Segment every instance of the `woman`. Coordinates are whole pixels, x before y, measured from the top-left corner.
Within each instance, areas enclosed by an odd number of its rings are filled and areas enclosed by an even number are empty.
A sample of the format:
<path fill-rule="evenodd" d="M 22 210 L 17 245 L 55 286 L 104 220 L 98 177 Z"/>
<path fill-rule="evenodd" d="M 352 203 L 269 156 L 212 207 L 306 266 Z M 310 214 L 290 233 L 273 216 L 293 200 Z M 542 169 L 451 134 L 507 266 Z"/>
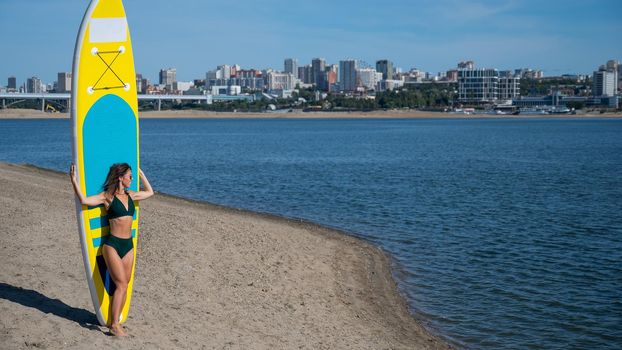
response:
<path fill-rule="evenodd" d="M 128 284 L 131 274 L 134 256 L 131 229 L 135 209 L 134 202 L 146 199 L 153 196 L 154 192 L 143 172 L 139 170 L 140 178 L 145 190 L 136 192 L 127 190 L 132 182 L 132 169 L 127 163 L 112 164 L 107 176 L 101 193 L 87 197 L 83 195 L 78 184 L 75 172 L 75 165 L 71 164 L 70 175 L 74 190 L 82 205 L 95 206 L 103 204 L 108 212 L 110 233 L 104 243 L 103 248 L 103 253 L 110 275 L 116 286 L 112 299 L 112 323 L 109 327 L 112 334 L 116 336 L 127 336 L 119 323 L 119 317 L 125 303 Z"/>

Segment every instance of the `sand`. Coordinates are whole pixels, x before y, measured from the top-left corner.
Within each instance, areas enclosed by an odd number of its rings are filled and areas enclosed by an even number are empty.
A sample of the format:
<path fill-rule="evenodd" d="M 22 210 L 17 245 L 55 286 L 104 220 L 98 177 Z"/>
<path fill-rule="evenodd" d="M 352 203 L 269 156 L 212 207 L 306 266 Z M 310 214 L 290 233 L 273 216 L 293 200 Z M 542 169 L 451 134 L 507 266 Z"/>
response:
<path fill-rule="evenodd" d="M 474 115 L 456 114 L 415 110 L 381 110 L 366 112 L 304 112 L 300 111 L 288 112 L 267 112 L 263 113 L 255 112 L 221 112 L 190 110 L 165 110 L 163 111 L 139 111 L 139 118 L 144 119 L 173 118 L 200 118 L 204 119 L 217 118 L 226 118 L 237 119 L 252 118 L 275 119 L 326 119 L 335 118 L 358 119 L 381 118 L 392 118 L 415 119 L 421 118 L 456 119 L 498 119 L 533 118 L 537 119 L 546 118 L 578 118 L 582 117 L 595 118 L 622 118 L 622 113 L 612 112 L 601 114 L 597 111 L 589 111 L 573 115 L 564 114 L 554 115 L 488 115 L 478 114 Z M 51 119 L 69 119 L 69 113 L 47 113 L 39 110 L 25 109 L 0 109 L 0 119 L 36 119 L 40 118 Z"/>
<path fill-rule="evenodd" d="M 122 339 L 107 335 L 107 328 L 97 325 L 86 281 L 79 243 L 72 191 L 68 175 L 29 166 L 0 163 L 0 324 L 0 349 L 46 348 L 51 349 L 84 349 L 88 348 L 141 349 L 203 348 L 208 349 L 448 349 L 448 345 L 422 327 L 422 322 L 413 317 L 399 293 L 390 271 L 391 261 L 380 249 L 353 237 L 313 224 L 191 201 L 160 194 L 142 203 L 135 287 L 130 314 L 125 325 L 131 337 Z"/>

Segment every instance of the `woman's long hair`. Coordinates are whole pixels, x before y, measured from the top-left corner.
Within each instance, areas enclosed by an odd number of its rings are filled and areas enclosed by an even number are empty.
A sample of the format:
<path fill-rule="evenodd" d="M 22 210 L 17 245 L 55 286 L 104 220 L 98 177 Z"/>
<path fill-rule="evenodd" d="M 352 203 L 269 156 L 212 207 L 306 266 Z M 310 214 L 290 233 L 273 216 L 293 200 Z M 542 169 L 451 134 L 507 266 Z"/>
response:
<path fill-rule="evenodd" d="M 131 169 L 130 165 L 126 163 L 119 163 L 111 165 L 109 172 L 103 185 L 103 191 L 110 195 L 114 195 L 118 189 L 119 185 L 118 178 L 124 176 L 127 171 Z"/>

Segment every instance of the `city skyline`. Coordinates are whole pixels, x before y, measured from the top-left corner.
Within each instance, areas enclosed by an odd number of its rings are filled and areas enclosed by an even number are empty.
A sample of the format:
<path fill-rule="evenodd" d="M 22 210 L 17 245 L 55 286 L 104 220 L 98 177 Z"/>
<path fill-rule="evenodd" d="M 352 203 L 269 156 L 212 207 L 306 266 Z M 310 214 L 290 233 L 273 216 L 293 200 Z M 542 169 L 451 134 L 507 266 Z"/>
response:
<path fill-rule="evenodd" d="M 159 70 L 166 67 L 177 67 L 178 80 L 186 81 L 205 77 L 206 72 L 221 64 L 238 64 L 245 68 L 284 70 L 284 58 L 297 58 L 299 67 L 311 63 L 312 58 L 321 57 L 333 64 L 348 58 L 359 59 L 371 64 L 380 59 L 388 59 L 404 70 L 415 68 L 434 73 L 454 68 L 459 61 L 474 60 L 480 68 L 514 69 L 524 67 L 542 70 L 546 76 L 566 74 L 589 74 L 607 59 L 622 59 L 622 45 L 618 44 L 622 23 L 617 17 L 622 13 L 622 2 L 606 0 L 589 3 L 578 1 L 553 1 L 542 3 L 531 1 L 397 1 L 378 6 L 371 2 L 328 2 L 300 3 L 286 8 L 273 1 L 264 2 L 261 8 L 251 1 L 228 4 L 206 1 L 187 1 L 175 7 L 168 2 L 156 1 L 127 1 L 125 5 L 134 45 L 137 72 L 153 81 L 157 80 Z M 58 72 L 70 72 L 75 36 L 86 6 L 87 1 L 67 0 L 54 2 L 2 0 L 0 4 L 0 30 L 7 34 L 0 69 L 1 86 L 9 76 L 16 76 L 19 84 L 34 75 L 49 83 L 55 80 Z"/>

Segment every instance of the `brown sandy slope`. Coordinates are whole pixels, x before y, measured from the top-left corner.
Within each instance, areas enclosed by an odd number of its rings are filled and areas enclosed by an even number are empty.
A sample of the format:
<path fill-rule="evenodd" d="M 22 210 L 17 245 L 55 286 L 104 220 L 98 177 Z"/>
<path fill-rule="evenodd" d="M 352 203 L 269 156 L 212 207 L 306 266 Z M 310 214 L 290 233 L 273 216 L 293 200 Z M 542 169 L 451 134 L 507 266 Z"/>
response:
<path fill-rule="evenodd" d="M 142 204 L 141 230 L 136 269 L 136 281 L 131 311 L 126 326 L 131 338 L 121 339 L 108 336 L 106 329 L 96 325 L 82 262 L 71 186 L 67 175 L 31 167 L 0 163 L 0 349 L 36 348 L 63 349 L 111 348 L 116 349 L 198 348 L 215 349 L 446 349 L 447 345 L 427 332 L 410 314 L 391 277 L 388 259 L 380 250 L 354 238 L 315 225 L 158 195 Z"/>

